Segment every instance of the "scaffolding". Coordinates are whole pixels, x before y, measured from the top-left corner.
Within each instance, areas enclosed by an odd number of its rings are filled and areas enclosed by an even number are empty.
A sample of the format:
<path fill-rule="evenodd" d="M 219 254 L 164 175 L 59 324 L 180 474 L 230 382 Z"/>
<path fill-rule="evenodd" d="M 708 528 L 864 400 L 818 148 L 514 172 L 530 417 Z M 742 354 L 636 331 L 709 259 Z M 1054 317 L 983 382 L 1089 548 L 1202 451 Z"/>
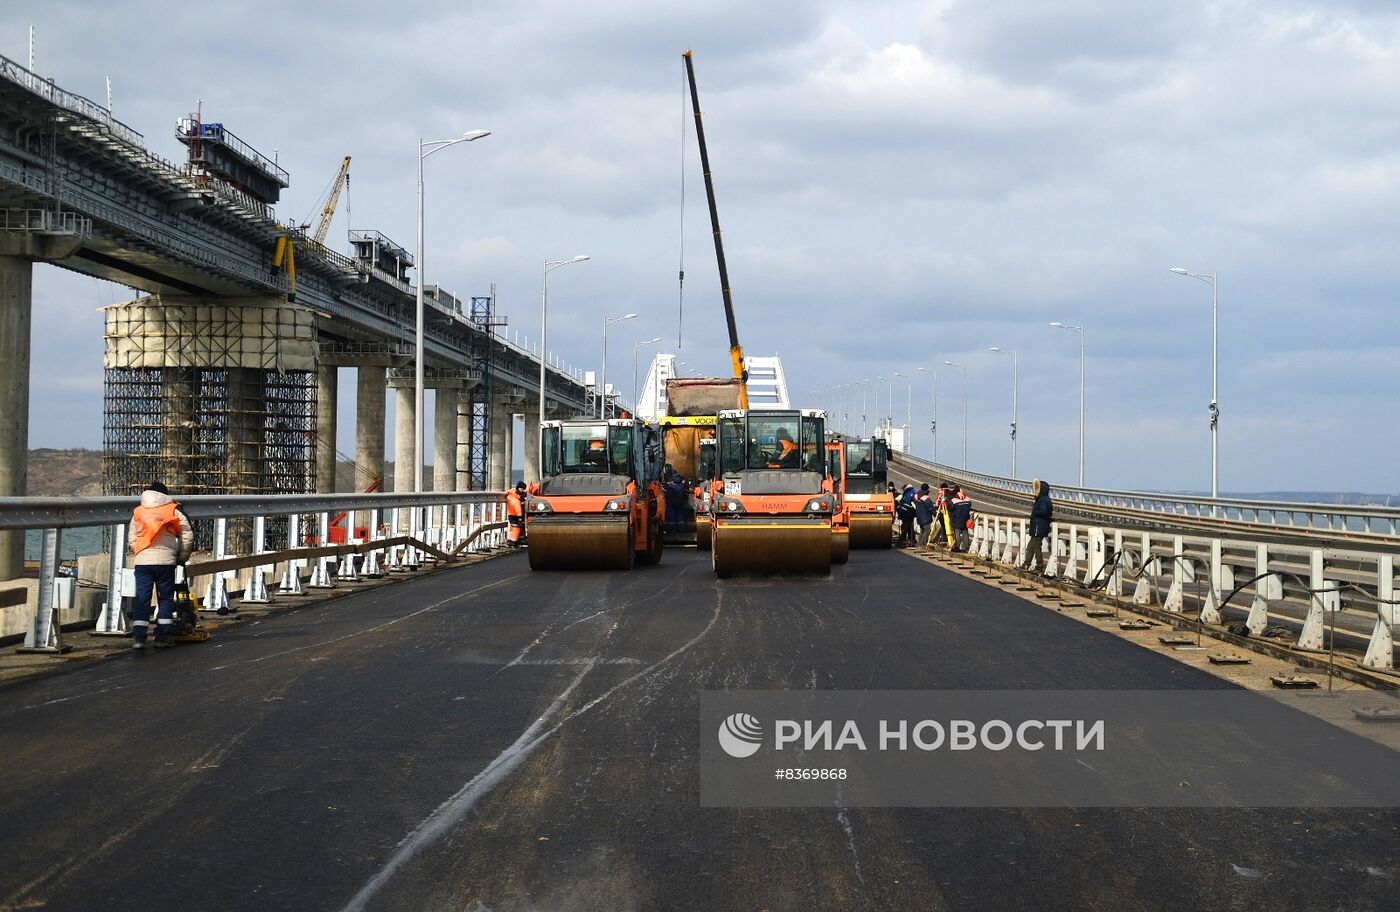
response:
<path fill-rule="evenodd" d="M 296 306 L 265 301 L 208 304 L 198 300 L 148 297 L 106 308 L 103 483 L 106 494 L 130 496 L 155 479 L 162 481 L 176 494 L 294 494 L 314 491 L 317 387 L 315 370 L 317 346 L 311 312 Z"/>

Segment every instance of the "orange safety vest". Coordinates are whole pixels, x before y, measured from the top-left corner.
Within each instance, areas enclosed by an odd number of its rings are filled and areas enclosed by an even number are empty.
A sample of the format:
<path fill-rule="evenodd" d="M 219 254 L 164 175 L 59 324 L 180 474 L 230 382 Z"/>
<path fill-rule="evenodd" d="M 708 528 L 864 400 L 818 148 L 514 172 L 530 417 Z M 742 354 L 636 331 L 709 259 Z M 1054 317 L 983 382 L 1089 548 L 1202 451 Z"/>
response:
<path fill-rule="evenodd" d="M 521 496 L 514 490 L 510 490 L 506 496 L 506 504 L 508 516 L 515 517 L 519 517 L 523 515 L 523 504 Z"/>
<path fill-rule="evenodd" d="M 137 532 L 132 548 L 132 554 L 138 554 L 150 547 L 157 536 L 167 529 L 173 534 L 178 536 L 181 529 L 181 523 L 177 512 L 178 504 L 172 502 L 161 506 L 153 507 L 137 506 L 133 511 L 132 521 Z"/>

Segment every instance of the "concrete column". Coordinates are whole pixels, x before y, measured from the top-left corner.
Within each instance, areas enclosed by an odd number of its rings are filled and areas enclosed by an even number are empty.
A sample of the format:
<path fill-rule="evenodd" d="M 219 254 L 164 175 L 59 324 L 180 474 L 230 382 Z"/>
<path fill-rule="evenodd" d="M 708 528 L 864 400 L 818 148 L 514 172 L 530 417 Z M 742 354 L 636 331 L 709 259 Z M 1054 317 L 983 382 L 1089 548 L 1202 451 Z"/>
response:
<path fill-rule="evenodd" d="M 459 390 L 455 388 L 440 388 L 435 391 L 434 455 L 433 489 L 436 493 L 455 490 L 456 485 L 457 437 L 457 421 Z"/>
<path fill-rule="evenodd" d="M 472 490 L 470 467 L 472 440 L 472 413 L 474 397 L 472 390 L 463 390 L 459 396 L 457 416 L 456 489 L 460 491 Z"/>
<path fill-rule="evenodd" d="M 414 487 L 416 441 L 414 440 L 415 390 L 411 387 L 396 389 L 395 467 L 394 492 L 412 492 Z"/>
<path fill-rule="evenodd" d="M 195 411 L 195 381 L 193 368 L 166 367 L 161 369 L 161 449 L 157 479 L 142 479 L 143 483 L 158 479 L 173 491 L 188 494 L 194 435 L 193 422 Z"/>
<path fill-rule="evenodd" d="M 316 493 L 336 493 L 337 438 L 338 368 L 333 365 L 320 365 L 317 372 L 316 437 L 316 468 L 315 489 Z"/>
<path fill-rule="evenodd" d="M 487 489 L 497 491 L 504 490 L 508 478 L 509 452 L 509 437 L 507 432 L 511 419 L 504 401 L 491 400 L 488 417 L 488 456 Z"/>
<path fill-rule="evenodd" d="M 511 405 L 504 405 L 502 415 L 504 422 L 504 458 L 502 468 L 502 490 L 511 487 L 513 474 L 514 424 L 514 416 Z"/>
<path fill-rule="evenodd" d="M 534 411 L 528 411 L 524 416 L 524 450 L 523 455 L 524 477 L 527 483 L 538 481 L 540 477 L 539 458 L 540 427 L 538 413 Z"/>
<path fill-rule="evenodd" d="M 25 496 L 27 492 L 27 468 L 32 288 L 32 262 L 17 257 L 0 256 L 0 496 Z M 24 568 L 24 531 L 0 532 L 0 581 L 21 578 Z"/>
<path fill-rule="evenodd" d="M 383 478 L 386 423 L 386 372 L 384 367 L 360 366 L 357 371 L 356 410 L 356 447 L 355 456 L 357 471 L 353 488 L 356 492 L 363 491 L 375 478 Z"/>

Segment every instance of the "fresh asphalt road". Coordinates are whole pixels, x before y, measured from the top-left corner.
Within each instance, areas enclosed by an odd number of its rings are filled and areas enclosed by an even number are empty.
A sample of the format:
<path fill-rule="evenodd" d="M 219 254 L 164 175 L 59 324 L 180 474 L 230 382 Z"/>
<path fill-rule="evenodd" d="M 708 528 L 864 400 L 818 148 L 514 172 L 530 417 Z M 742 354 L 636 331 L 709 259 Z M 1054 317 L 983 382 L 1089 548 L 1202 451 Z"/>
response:
<path fill-rule="evenodd" d="M 1211 677 L 1008 594 L 894 552 L 857 552 L 831 579 L 714 580 L 705 554 L 676 549 L 659 566 L 626 573 L 534 573 L 519 555 L 358 593 L 222 632 L 207 644 L 114 659 L 0 689 L 0 910 L 370 910 L 1395 909 L 1400 890 L 1400 814 L 1393 810 L 719 809 L 698 806 L 698 691 L 710 689 L 1205 689 L 1225 686 Z"/>

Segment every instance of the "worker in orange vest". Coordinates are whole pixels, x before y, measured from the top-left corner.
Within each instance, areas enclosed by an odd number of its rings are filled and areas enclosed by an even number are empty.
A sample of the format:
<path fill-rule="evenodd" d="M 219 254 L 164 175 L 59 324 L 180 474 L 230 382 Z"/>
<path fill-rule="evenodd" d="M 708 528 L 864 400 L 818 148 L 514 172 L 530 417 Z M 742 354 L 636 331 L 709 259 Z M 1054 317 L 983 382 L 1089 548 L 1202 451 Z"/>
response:
<path fill-rule="evenodd" d="M 128 544 L 133 556 L 135 583 L 132 624 L 133 649 L 144 650 L 149 633 L 152 589 L 156 591 L 158 599 L 157 623 L 154 645 L 158 649 L 173 645 L 170 636 L 173 629 L 175 569 L 186 562 L 193 549 L 194 539 L 192 524 L 161 482 L 153 482 L 143 491 L 128 528 Z"/>
<path fill-rule="evenodd" d="M 507 543 L 510 548 L 517 548 L 521 546 L 524 533 L 524 513 L 526 489 L 526 484 L 523 480 L 516 483 L 515 488 L 506 494 L 506 502 L 508 525 Z"/>

